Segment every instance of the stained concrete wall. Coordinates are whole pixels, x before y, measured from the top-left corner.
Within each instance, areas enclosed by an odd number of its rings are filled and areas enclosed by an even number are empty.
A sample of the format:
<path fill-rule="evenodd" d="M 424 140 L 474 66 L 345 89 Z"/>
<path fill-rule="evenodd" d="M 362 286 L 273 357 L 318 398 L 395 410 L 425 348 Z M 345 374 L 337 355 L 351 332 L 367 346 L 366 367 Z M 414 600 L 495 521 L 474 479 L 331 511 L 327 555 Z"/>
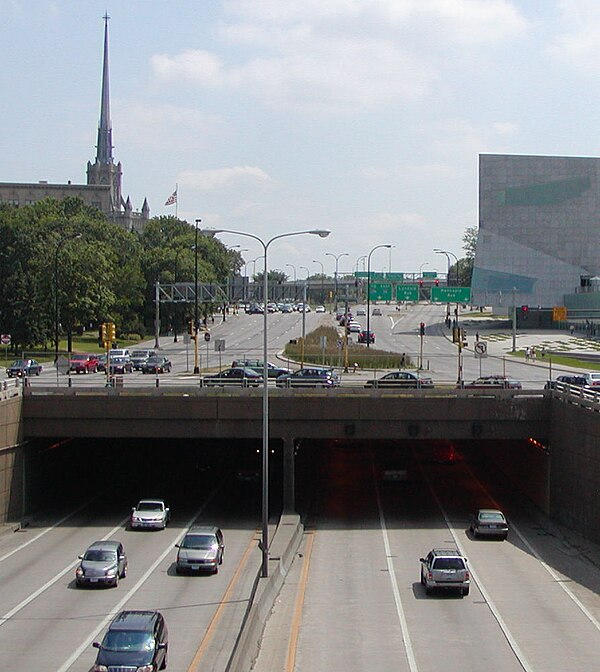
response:
<path fill-rule="evenodd" d="M 0 389 L 0 525 L 19 520 L 22 516 L 23 490 L 23 448 L 21 444 L 22 436 L 22 397 L 17 388 Z"/>

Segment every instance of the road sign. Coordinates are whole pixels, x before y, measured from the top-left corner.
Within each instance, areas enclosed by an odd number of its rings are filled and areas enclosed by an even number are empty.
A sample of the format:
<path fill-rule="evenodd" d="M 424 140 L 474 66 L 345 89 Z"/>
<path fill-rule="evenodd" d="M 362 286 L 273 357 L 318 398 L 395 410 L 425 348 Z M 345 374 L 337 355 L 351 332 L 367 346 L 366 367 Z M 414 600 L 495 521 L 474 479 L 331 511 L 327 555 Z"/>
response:
<path fill-rule="evenodd" d="M 215 339 L 214 344 L 214 348 L 215 352 L 224 352 L 225 350 L 225 339 Z"/>
<path fill-rule="evenodd" d="M 466 304 L 471 302 L 471 287 L 431 287 L 431 301 L 436 302 L 453 302 Z"/>
<path fill-rule="evenodd" d="M 398 282 L 396 281 L 403 281 L 404 279 L 404 273 L 396 272 L 387 272 L 384 276 L 386 280 Z"/>
<path fill-rule="evenodd" d="M 0 337 L 0 343 L 3 345 L 9 345 L 11 342 L 11 335 L 9 334 L 1 334 Z"/>
<path fill-rule="evenodd" d="M 418 285 L 396 285 L 396 301 L 418 301 Z"/>
<path fill-rule="evenodd" d="M 567 308 L 564 306 L 553 306 L 553 321 L 567 321 Z"/>
<path fill-rule="evenodd" d="M 479 359 L 487 357 L 487 343 L 483 341 L 477 341 L 474 345 L 474 357 Z"/>
<path fill-rule="evenodd" d="M 342 339 L 338 339 L 337 341 L 337 345 L 338 349 L 341 349 L 343 345 L 343 341 Z"/>
<path fill-rule="evenodd" d="M 207 342 L 209 342 L 211 337 L 210 334 L 210 332 L 205 332 L 204 335 L 204 340 Z"/>
<path fill-rule="evenodd" d="M 59 356 L 56 361 L 55 365 L 59 373 L 64 374 L 68 372 L 70 367 L 70 363 L 68 358 L 63 356 Z"/>
<path fill-rule="evenodd" d="M 392 285 L 388 283 L 371 283 L 369 289 L 369 301 L 390 301 L 392 297 Z"/>
<path fill-rule="evenodd" d="M 437 272 L 435 271 L 426 271 L 422 272 L 422 277 L 425 278 L 433 279 L 437 278 Z"/>

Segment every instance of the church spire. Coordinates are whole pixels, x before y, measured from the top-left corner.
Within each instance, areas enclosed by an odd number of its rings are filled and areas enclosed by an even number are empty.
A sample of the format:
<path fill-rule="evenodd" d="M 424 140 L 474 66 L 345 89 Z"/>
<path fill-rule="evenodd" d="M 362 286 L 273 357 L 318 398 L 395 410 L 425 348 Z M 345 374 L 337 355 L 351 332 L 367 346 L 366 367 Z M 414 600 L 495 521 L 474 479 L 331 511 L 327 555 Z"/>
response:
<path fill-rule="evenodd" d="M 110 116 L 109 77 L 108 26 L 109 15 L 106 13 L 103 18 L 105 22 L 104 39 L 103 73 L 102 78 L 102 89 L 100 118 L 98 130 L 97 149 L 96 162 L 104 164 L 109 164 L 113 163 L 112 146 L 112 128 Z"/>

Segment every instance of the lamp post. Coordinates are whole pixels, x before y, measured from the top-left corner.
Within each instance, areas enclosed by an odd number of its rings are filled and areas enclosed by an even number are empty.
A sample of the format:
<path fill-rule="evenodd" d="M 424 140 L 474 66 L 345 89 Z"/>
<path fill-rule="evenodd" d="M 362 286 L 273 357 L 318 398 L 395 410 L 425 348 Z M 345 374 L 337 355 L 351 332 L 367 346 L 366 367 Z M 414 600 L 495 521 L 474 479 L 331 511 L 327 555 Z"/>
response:
<path fill-rule="evenodd" d="M 55 355 L 54 359 L 55 367 L 58 359 L 59 343 L 59 325 L 60 321 L 59 308 L 58 285 L 58 266 L 60 250 L 67 241 L 78 239 L 82 237 L 82 233 L 72 233 L 61 236 L 56 244 L 55 254 L 54 275 L 54 326 L 55 328 L 54 333 Z"/>
<path fill-rule="evenodd" d="M 337 314 L 338 306 L 338 277 L 339 259 L 344 256 L 349 256 L 349 253 L 342 253 L 338 255 L 331 253 L 325 253 L 325 256 L 332 256 L 335 260 L 334 288 L 334 301 L 335 311 Z"/>
<path fill-rule="evenodd" d="M 320 299 L 322 304 L 325 304 L 324 289 L 324 267 L 323 263 L 318 260 L 313 260 L 312 264 L 313 263 L 316 263 L 320 265 L 321 269 L 321 288 Z"/>
<path fill-rule="evenodd" d="M 367 266 L 367 333 L 366 344 L 368 349 L 370 346 L 370 272 L 371 256 L 376 249 L 385 248 L 389 248 L 393 247 L 389 244 L 381 244 L 372 248 L 367 257 L 368 261 Z"/>
<path fill-rule="evenodd" d="M 450 284 L 450 265 L 451 267 L 450 259 L 450 255 L 454 258 L 456 262 L 456 286 L 460 286 L 459 271 L 459 262 L 458 258 L 454 253 L 438 248 L 434 248 L 433 252 L 440 254 L 444 254 L 447 259 L 448 268 L 447 273 L 447 281 L 448 287 Z"/>
<path fill-rule="evenodd" d="M 254 259 L 248 261 L 246 264 L 251 263 L 253 264 L 252 281 L 255 282 L 256 270 L 256 261 L 257 261 L 263 257 L 259 256 Z M 253 291 L 253 297 L 251 297 L 255 300 L 257 299 L 256 294 L 257 293 Z"/>
<path fill-rule="evenodd" d="M 195 219 L 195 239 L 194 272 L 194 285 L 195 289 L 194 296 L 194 366 L 193 374 L 200 374 L 199 362 L 198 343 L 198 326 L 199 321 L 198 306 L 198 235 L 199 227 L 201 223 L 202 219 Z"/>
<path fill-rule="evenodd" d="M 286 233 L 277 235 L 266 241 L 253 234 L 227 229 L 205 229 L 202 233 L 209 236 L 213 236 L 219 233 L 226 233 L 244 236 L 254 239 L 262 246 L 264 252 L 263 297 L 265 307 L 263 313 L 263 416 L 262 443 L 262 534 L 260 546 L 262 555 L 261 577 L 269 577 L 268 561 L 269 539 L 268 535 L 269 473 L 269 407 L 268 384 L 268 323 L 267 319 L 268 285 L 267 271 L 268 265 L 268 248 L 273 242 L 282 238 L 306 234 L 317 235 L 322 238 L 327 237 L 331 231 L 318 229 Z"/>
<path fill-rule="evenodd" d="M 287 267 L 291 267 L 293 269 L 294 287 L 294 301 L 297 301 L 297 276 L 296 269 L 295 265 L 291 264 L 292 263 L 288 263 L 284 265 Z"/>

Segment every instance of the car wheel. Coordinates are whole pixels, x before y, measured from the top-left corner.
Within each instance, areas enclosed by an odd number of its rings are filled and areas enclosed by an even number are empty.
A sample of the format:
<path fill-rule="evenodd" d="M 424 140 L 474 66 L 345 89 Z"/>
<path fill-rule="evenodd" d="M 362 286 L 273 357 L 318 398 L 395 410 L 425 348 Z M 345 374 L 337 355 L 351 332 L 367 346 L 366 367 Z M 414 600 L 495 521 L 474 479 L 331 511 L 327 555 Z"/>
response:
<path fill-rule="evenodd" d="M 165 654 L 162 662 L 160 666 L 160 669 L 163 670 L 167 668 L 168 660 L 168 648 L 165 649 Z"/>
<path fill-rule="evenodd" d="M 175 570 L 177 575 L 181 575 L 182 573 L 182 571 L 180 567 L 178 566 L 176 566 Z"/>
<path fill-rule="evenodd" d="M 503 541 L 507 540 L 508 534 L 506 534 L 501 538 Z"/>
<path fill-rule="evenodd" d="M 425 586 L 425 591 L 426 595 L 431 595 L 432 591 L 432 588 L 426 585 Z"/>
<path fill-rule="evenodd" d="M 474 529 L 472 530 L 473 536 L 476 540 L 478 537 L 478 532 Z"/>
<path fill-rule="evenodd" d="M 112 587 L 117 588 L 118 586 L 119 580 L 119 576 L 118 573 L 112 585 Z"/>
<path fill-rule="evenodd" d="M 121 577 L 119 578 L 126 578 L 128 569 L 128 567 L 129 566 L 125 565 L 121 574 Z"/>
<path fill-rule="evenodd" d="M 462 596 L 468 596 L 469 594 L 469 587 L 465 587 L 467 588 L 463 588 L 461 592 Z"/>

